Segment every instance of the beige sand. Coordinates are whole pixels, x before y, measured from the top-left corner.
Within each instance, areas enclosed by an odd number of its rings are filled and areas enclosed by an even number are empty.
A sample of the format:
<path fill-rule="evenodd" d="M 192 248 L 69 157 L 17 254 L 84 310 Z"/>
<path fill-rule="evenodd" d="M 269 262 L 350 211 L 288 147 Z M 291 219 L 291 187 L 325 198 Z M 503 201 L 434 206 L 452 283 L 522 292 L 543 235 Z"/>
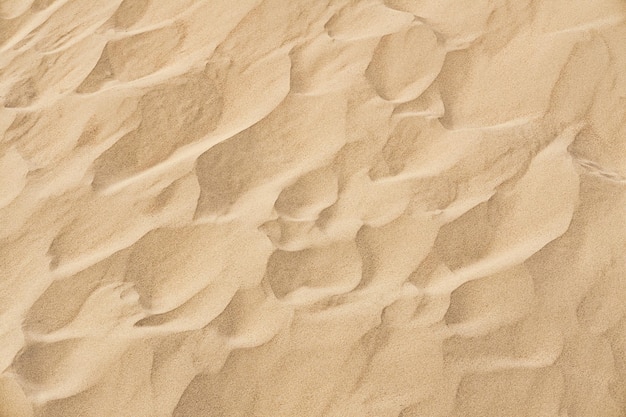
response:
<path fill-rule="evenodd" d="M 626 1 L 615 0 L 0 0 L 0 417 L 618 417 L 626 414 Z"/>

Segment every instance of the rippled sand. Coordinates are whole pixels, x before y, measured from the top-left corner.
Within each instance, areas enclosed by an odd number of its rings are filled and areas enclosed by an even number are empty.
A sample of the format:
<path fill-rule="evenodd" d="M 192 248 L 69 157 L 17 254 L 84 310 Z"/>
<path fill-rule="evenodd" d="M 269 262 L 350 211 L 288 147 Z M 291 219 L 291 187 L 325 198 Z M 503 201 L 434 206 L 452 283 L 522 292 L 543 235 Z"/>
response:
<path fill-rule="evenodd" d="M 626 2 L 615 0 L 0 0 L 0 417 L 626 417 Z"/>

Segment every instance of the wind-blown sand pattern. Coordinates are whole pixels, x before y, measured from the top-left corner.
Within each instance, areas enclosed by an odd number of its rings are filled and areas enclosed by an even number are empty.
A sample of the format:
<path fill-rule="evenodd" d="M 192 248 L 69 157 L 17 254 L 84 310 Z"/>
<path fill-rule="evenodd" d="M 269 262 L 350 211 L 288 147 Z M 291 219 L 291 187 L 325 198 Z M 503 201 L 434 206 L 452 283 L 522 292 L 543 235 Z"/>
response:
<path fill-rule="evenodd" d="M 626 1 L 613 0 L 0 0 L 0 417 L 618 417 L 626 414 Z"/>

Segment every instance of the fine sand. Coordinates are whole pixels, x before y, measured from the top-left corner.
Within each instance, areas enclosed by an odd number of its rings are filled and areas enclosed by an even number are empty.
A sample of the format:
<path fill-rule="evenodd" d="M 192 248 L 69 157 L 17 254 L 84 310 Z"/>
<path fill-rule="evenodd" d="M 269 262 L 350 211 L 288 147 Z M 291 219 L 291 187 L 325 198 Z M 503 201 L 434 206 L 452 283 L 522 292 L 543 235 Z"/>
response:
<path fill-rule="evenodd" d="M 0 417 L 626 417 L 626 2 L 622 0 L 0 0 Z"/>

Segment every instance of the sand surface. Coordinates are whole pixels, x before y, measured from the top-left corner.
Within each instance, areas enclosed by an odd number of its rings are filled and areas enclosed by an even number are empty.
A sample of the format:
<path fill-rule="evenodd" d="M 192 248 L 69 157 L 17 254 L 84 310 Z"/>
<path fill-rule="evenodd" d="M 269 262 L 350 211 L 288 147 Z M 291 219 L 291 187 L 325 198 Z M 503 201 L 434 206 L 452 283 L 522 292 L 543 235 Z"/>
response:
<path fill-rule="evenodd" d="M 626 417 L 626 1 L 615 0 L 0 0 L 0 417 Z"/>

